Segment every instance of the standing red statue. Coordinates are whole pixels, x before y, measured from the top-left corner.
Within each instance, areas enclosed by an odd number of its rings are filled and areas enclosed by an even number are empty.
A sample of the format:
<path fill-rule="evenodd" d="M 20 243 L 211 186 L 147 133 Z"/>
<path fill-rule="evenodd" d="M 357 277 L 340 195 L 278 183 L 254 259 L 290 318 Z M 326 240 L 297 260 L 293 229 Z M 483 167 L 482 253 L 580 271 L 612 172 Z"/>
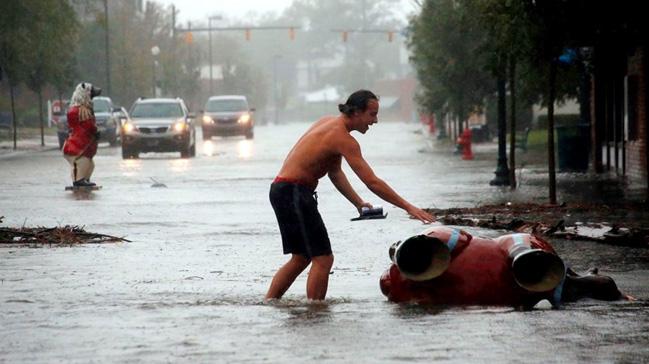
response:
<path fill-rule="evenodd" d="M 64 158 L 68 161 L 71 167 L 71 174 L 74 187 L 91 187 L 97 185 L 89 180 L 94 170 L 94 163 L 93 158 L 97 151 L 98 133 L 93 108 L 92 98 L 101 94 L 101 89 L 95 87 L 89 83 L 83 82 L 76 87 L 71 100 L 71 104 L 67 114 L 67 118 L 69 129 L 69 135 L 63 147 Z"/>

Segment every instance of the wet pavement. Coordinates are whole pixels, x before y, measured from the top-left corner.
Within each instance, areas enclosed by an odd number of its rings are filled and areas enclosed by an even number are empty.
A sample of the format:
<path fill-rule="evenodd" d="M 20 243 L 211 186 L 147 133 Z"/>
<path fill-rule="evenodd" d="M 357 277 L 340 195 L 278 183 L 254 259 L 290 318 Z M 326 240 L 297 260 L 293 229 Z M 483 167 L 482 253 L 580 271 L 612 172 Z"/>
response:
<path fill-rule="evenodd" d="M 395 241 L 419 233 L 426 226 L 408 218 L 404 212 L 383 202 L 388 219 L 350 223 L 356 212 L 325 177 L 318 188 L 319 206 L 331 237 L 335 258 L 326 302 L 317 305 L 305 300 L 305 274 L 301 275 L 281 301 L 265 304 L 262 298 L 276 269 L 285 261 L 275 218 L 268 202 L 268 187 L 288 150 L 308 124 L 258 126 L 254 140 L 235 138 L 200 142 L 196 159 L 179 159 L 177 154 L 144 154 L 140 160 L 122 160 L 119 148 L 99 147 L 94 178 L 104 189 L 90 194 L 74 194 L 63 190 L 68 181 L 68 165 L 56 150 L 0 155 L 0 216 L 5 216 L 2 226 L 39 226 L 80 225 L 89 231 L 127 237 L 131 243 L 53 248 L 0 248 L 0 362 L 370 362 L 518 362 L 533 363 L 572 362 L 649 362 L 649 252 L 645 249 L 563 240 L 552 241 L 562 258 L 578 272 L 594 266 L 615 279 L 622 291 L 638 298 L 636 302 L 581 301 L 553 311 L 545 302 L 529 313 L 501 307 L 472 307 L 452 308 L 392 304 L 379 291 L 378 279 L 388 264 L 388 246 Z M 531 164 L 520 171 L 522 187 L 515 191 L 489 186 L 495 167 L 495 145 L 475 145 L 475 161 L 462 161 L 445 146 L 432 140 L 416 124 L 380 123 L 358 138 L 372 168 L 405 198 L 422 207 L 465 207 L 505 201 L 544 201 L 547 195 L 542 168 Z M 347 169 L 352 184 L 367 201 L 381 203 Z M 574 200 L 583 196 L 568 188 L 559 188 L 559 201 Z M 495 237 L 506 232 L 469 228 L 476 235 Z M 157 181 L 167 187 L 152 187 Z"/>

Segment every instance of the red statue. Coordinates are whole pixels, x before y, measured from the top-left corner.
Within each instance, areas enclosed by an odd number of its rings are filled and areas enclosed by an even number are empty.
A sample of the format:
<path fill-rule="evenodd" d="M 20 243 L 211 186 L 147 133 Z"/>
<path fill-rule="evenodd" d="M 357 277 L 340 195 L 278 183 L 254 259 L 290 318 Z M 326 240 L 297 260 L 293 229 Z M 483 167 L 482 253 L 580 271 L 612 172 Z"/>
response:
<path fill-rule="evenodd" d="M 549 243 L 536 236 L 528 234 L 511 234 L 492 239 L 474 237 L 465 231 L 443 226 L 428 228 L 422 234 L 394 244 L 390 249 L 390 256 L 393 263 L 380 279 L 381 290 L 392 302 L 410 302 L 453 305 L 501 305 L 530 308 L 546 298 L 555 308 L 562 302 L 573 301 L 585 297 L 607 300 L 631 298 L 620 293 L 612 278 L 596 274 L 581 276 L 568 269 Z"/>

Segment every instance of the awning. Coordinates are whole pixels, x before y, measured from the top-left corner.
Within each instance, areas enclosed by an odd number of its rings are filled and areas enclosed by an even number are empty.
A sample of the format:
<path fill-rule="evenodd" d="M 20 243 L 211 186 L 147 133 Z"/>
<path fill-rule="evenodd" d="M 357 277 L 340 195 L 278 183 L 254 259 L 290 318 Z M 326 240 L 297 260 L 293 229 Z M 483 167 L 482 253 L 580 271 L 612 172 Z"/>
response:
<path fill-rule="evenodd" d="M 379 101 L 381 110 L 382 109 L 388 109 L 394 106 L 398 103 L 399 97 L 397 96 L 381 96 Z"/>
<path fill-rule="evenodd" d="M 336 101 L 340 100 L 340 95 L 337 91 L 335 87 L 326 87 L 316 91 L 305 93 L 304 96 L 306 102 L 314 103 L 319 102 L 327 102 Z"/>

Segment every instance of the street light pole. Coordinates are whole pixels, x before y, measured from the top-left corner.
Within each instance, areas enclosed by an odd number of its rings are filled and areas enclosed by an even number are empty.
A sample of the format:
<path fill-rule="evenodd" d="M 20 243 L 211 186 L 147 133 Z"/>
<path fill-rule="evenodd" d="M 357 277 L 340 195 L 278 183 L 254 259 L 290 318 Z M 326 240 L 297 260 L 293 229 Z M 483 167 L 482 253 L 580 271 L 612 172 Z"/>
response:
<path fill-rule="evenodd" d="M 279 113 L 278 99 L 277 84 L 277 62 L 281 55 L 274 55 L 273 58 L 273 92 L 274 114 L 274 123 L 278 125 Z"/>
<path fill-rule="evenodd" d="M 107 0 L 103 0 L 105 15 L 105 44 L 106 78 L 106 94 L 111 97 L 111 85 L 110 62 L 110 56 L 109 33 L 109 20 L 108 5 Z"/>
<path fill-rule="evenodd" d="M 156 98 L 157 96 L 157 82 L 156 78 L 157 60 L 157 56 L 159 55 L 160 51 L 159 47 L 156 45 L 151 48 L 151 53 L 153 57 L 153 78 L 152 76 L 153 82 L 152 89 L 153 97 Z"/>

